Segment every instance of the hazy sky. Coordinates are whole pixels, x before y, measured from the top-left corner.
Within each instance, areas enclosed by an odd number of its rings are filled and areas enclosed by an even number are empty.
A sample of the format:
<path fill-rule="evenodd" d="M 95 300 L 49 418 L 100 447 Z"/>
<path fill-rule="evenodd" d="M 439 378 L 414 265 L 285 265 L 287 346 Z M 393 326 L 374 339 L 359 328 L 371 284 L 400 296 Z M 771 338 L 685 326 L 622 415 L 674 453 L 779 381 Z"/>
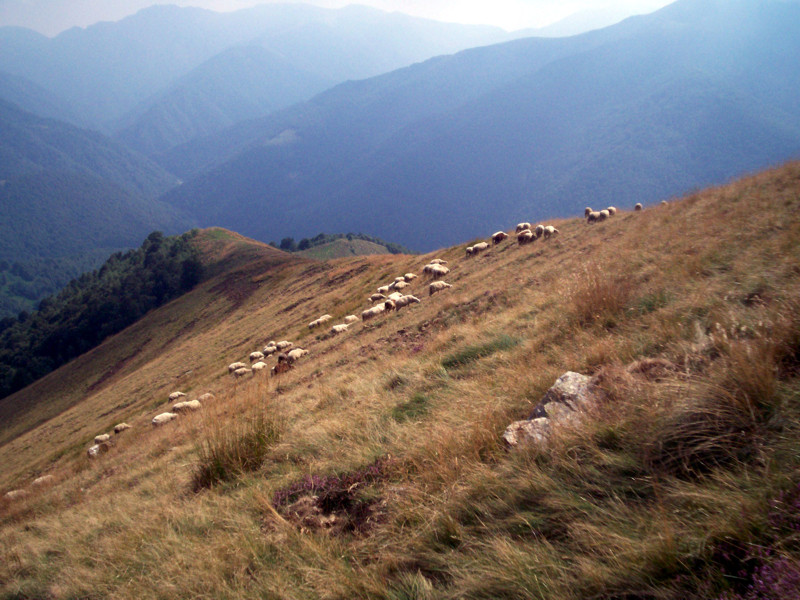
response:
<path fill-rule="evenodd" d="M 509 30 L 543 26 L 577 12 L 589 10 L 613 11 L 622 15 L 650 12 L 667 4 L 672 0 L 363 0 L 356 2 L 345 0 L 306 0 L 306 3 L 333 8 L 355 3 L 444 21 L 496 25 Z M 152 4 L 177 4 L 183 6 L 198 6 L 215 10 L 233 10 L 276 0 L 177 0 L 171 1 L 145 0 L 0 0 L 0 25 L 19 25 L 35 29 L 47 35 L 53 35 L 71 26 L 84 26 L 103 20 L 117 20 Z M 292 2 L 296 0 L 279 0 L 283 2 Z"/>

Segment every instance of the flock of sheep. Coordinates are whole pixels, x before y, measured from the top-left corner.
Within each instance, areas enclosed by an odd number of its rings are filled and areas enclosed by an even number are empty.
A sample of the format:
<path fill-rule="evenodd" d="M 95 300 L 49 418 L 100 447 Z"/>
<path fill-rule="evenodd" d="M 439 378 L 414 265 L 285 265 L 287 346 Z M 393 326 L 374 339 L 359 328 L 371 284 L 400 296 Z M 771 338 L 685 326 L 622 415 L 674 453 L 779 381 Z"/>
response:
<path fill-rule="evenodd" d="M 297 360 L 309 354 L 308 350 L 294 346 L 291 341 L 284 340 L 277 342 L 271 341 L 261 350 L 249 353 L 250 367 L 241 361 L 228 364 L 228 372 L 236 379 L 265 370 L 268 366 L 265 360 L 272 355 L 277 355 L 277 362 L 270 370 L 274 376 L 291 369 Z M 365 322 L 382 314 L 399 310 L 409 305 L 422 302 L 416 296 L 402 293 L 418 276 L 413 273 L 406 273 L 395 278 L 393 282 L 379 287 L 367 300 L 374 305 L 361 312 L 361 320 Z M 169 402 L 176 402 L 169 411 L 156 415 L 151 422 L 153 426 L 160 426 L 177 418 L 181 413 L 199 410 L 203 403 L 214 399 L 214 394 L 206 393 L 191 401 L 180 400 L 187 395 L 177 390 L 169 395 Z M 516 225 L 516 238 L 519 245 L 529 244 L 541 238 L 547 240 L 560 233 L 554 226 L 538 224 L 534 228 L 527 221 Z M 432 259 L 421 271 L 432 279 L 428 285 L 429 297 L 453 286 L 441 279 L 450 272 L 445 259 Z M 94 458 L 107 451 L 113 443 L 112 434 L 105 433 L 95 436 L 93 445 L 86 451 L 89 457 Z M 617 208 L 611 206 L 597 212 L 587 206 L 584 214 L 587 224 L 593 224 L 607 220 L 617 214 Z M 354 315 L 347 315 L 340 324 L 334 324 L 329 331 L 331 335 L 341 334 L 360 319 Z M 466 248 L 466 257 L 476 256 L 490 247 L 488 242 L 482 241 Z M 334 319 L 330 314 L 325 314 L 307 324 L 311 331 Z M 490 237 L 492 245 L 498 245 L 510 237 L 505 231 L 498 231 Z M 24 497 L 28 491 L 22 489 L 7 492 L 4 496 L 8 499 Z M 127 423 L 120 423 L 112 429 L 115 436 L 132 427 Z M 38 486 L 52 480 L 51 474 L 34 479 L 32 486 Z M 634 208 L 635 212 L 643 211 L 642 203 L 637 203 Z"/>

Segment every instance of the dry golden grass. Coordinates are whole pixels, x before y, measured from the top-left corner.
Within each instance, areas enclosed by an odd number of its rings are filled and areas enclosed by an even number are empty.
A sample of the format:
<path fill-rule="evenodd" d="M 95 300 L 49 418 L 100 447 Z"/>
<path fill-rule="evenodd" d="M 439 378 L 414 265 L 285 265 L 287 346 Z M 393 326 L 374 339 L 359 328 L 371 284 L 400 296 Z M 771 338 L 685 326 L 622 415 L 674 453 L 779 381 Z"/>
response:
<path fill-rule="evenodd" d="M 467 260 L 462 245 L 425 256 L 379 256 L 318 262 L 290 258 L 221 230 L 205 233 L 206 252 L 220 255 L 219 275 L 16 396 L 14 417 L 0 432 L 0 483 L 4 490 L 25 487 L 44 471 L 54 474 L 55 482 L 17 501 L 0 500 L 0 598 L 713 598 L 728 586 L 715 557 L 721 543 L 762 543 L 772 534 L 764 525 L 774 494 L 797 483 L 798 375 L 800 336 L 800 163 L 790 165 L 642 213 L 626 212 L 591 227 L 579 219 L 557 221 L 558 238 L 521 247 L 509 241 Z M 500 437 L 507 423 L 525 417 L 557 377 L 568 369 L 598 375 L 607 399 L 582 423 L 555 431 L 548 445 L 506 452 Z M 299 526 L 275 495 L 310 476 L 356 481 L 341 500 L 372 510 L 368 525 L 348 533 Z M 428 298 L 422 277 L 410 287 L 423 303 L 363 323 L 336 337 L 305 325 L 325 312 L 340 320 L 367 307 L 373 289 L 408 271 L 417 272 L 434 255 L 449 260 L 451 289 Z M 225 367 L 271 339 L 291 339 L 312 352 L 290 372 L 274 378 L 262 374 L 234 383 Z M 202 411 L 155 430 L 147 421 L 167 408 L 166 396 L 173 390 L 217 395 Z M 93 436 L 124 420 L 134 425 L 104 456 L 89 462 L 84 453 Z M 668 359 L 676 368 L 658 381 L 629 374 L 623 366 L 645 356 Z M 375 463 L 383 465 L 376 479 L 360 481 L 356 474 Z"/>

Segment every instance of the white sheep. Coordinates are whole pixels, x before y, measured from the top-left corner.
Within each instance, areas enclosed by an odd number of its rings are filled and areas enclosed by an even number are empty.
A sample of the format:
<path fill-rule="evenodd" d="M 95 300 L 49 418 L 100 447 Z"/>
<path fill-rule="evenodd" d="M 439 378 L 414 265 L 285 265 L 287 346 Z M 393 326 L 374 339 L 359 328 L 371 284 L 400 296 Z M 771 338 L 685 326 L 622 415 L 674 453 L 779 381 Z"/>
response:
<path fill-rule="evenodd" d="M 388 287 L 392 290 L 401 290 L 405 288 L 410 286 L 410 284 L 406 282 L 402 277 L 400 280 L 395 282 Z"/>
<path fill-rule="evenodd" d="M 251 370 L 254 372 L 259 372 L 266 368 L 267 366 L 268 365 L 264 362 L 261 361 L 257 362 L 251 366 Z"/>
<path fill-rule="evenodd" d="M 405 279 L 403 276 L 399 276 L 395 278 L 393 283 L 397 283 L 401 281 L 405 281 Z"/>
<path fill-rule="evenodd" d="M 560 233 L 559 230 L 554 227 L 554 226 L 549 225 L 545 227 L 544 228 L 544 239 L 547 239 Z"/>
<path fill-rule="evenodd" d="M 476 244 L 472 247 L 473 249 L 473 255 L 484 251 L 488 249 L 490 245 L 486 242 L 481 242 Z"/>
<path fill-rule="evenodd" d="M 634 211 L 638 212 L 643 210 L 643 205 L 640 203 L 636 203 L 634 207 Z"/>
<path fill-rule="evenodd" d="M 610 212 L 606 209 L 600 211 L 601 217 L 602 215 L 602 220 L 604 220 L 610 218 Z"/>
<path fill-rule="evenodd" d="M 251 353 L 250 352 L 249 359 L 251 363 L 255 362 L 260 361 L 265 358 L 265 355 L 261 352 L 256 351 Z"/>
<path fill-rule="evenodd" d="M 308 329 L 312 329 L 319 326 L 332 319 L 333 318 L 330 314 L 325 314 L 318 318 L 308 324 Z"/>
<path fill-rule="evenodd" d="M 441 259 L 438 258 L 430 260 L 428 264 L 432 264 L 445 265 L 449 262 L 448 261 Z"/>
<path fill-rule="evenodd" d="M 588 217 L 592 212 L 596 212 L 597 211 L 593 211 L 592 208 L 587 206 L 585 209 L 585 213 L 584 214 L 585 218 L 589 218 Z"/>
<path fill-rule="evenodd" d="M 369 297 L 369 301 L 371 302 L 375 302 L 379 300 L 385 300 L 386 296 L 382 293 L 374 293 Z"/>
<path fill-rule="evenodd" d="M 94 441 L 95 444 L 99 444 L 110 441 L 111 436 L 108 434 L 102 434 L 95 436 Z"/>
<path fill-rule="evenodd" d="M 378 293 L 383 294 L 388 294 L 390 290 L 390 286 L 389 285 L 380 286 L 377 290 Z"/>
<path fill-rule="evenodd" d="M 300 348 L 295 348 L 287 353 L 287 361 L 291 364 L 295 362 L 299 359 L 309 354 L 308 350 Z"/>
<path fill-rule="evenodd" d="M 436 281 L 429 284 L 429 295 L 431 296 L 436 293 L 445 289 L 453 287 L 452 285 L 447 283 L 443 281 Z"/>
<path fill-rule="evenodd" d="M 132 428 L 132 426 L 128 424 L 123 422 L 116 425 L 115 426 L 113 430 L 115 434 L 118 434 L 128 429 Z"/>
<path fill-rule="evenodd" d="M 334 335 L 345 332 L 348 328 L 349 324 L 336 324 L 338 325 L 333 325 L 331 328 L 330 333 Z"/>
<path fill-rule="evenodd" d="M 607 217 L 600 211 L 592 211 L 587 217 L 587 224 L 591 224 L 605 220 Z"/>
<path fill-rule="evenodd" d="M 426 265 L 426 269 L 430 268 L 427 272 L 435 279 L 443 277 L 451 271 L 446 267 L 440 264 L 430 264 Z"/>
<path fill-rule="evenodd" d="M 398 310 L 413 303 L 420 303 L 420 300 L 416 297 L 412 295 L 406 295 L 394 301 L 394 309 Z"/>
<path fill-rule="evenodd" d="M 279 351 L 283 351 L 292 347 L 294 343 L 284 340 L 282 340 L 276 344 L 276 346 Z"/>
<path fill-rule="evenodd" d="M 189 401 L 181 402 L 175 404 L 172 408 L 171 412 L 176 413 L 199 410 L 201 407 L 201 403 L 197 400 L 193 400 Z"/>
<path fill-rule="evenodd" d="M 241 362 L 235 362 L 228 365 L 228 373 L 232 373 L 238 369 L 246 367 L 247 365 Z"/>
<path fill-rule="evenodd" d="M 402 297 L 403 295 L 402 293 L 398 292 L 394 292 L 388 296 L 387 300 L 394 301 Z"/>
<path fill-rule="evenodd" d="M 539 224 L 533 229 L 533 233 L 536 240 L 540 238 L 544 235 L 545 231 L 545 227 L 543 225 Z"/>
<path fill-rule="evenodd" d="M 208 392 L 201 395 L 197 398 L 200 402 L 207 402 L 215 400 L 215 395 L 209 392 Z"/>
<path fill-rule="evenodd" d="M 493 244 L 497 245 L 509 237 L 508 234 L 503 231 L 499 231 L 495 233 L 494 233 L 491 237 Z"/>
<path fill-rule="evenodd" d="M 31 486 L 38 487 L 50 483 L 52 483 L 54 479 L 54 475 L 43 475 L 33 480 Z"/>
<path fill-rule="evenodd" d="M 519 245 L 524 245 L 532 242 L 536 239 L 533 233 L 530 229 L 524 229 L 517 234 L 517 240 Z"/>
<path fill-rule="evenodd" d="M 473 252 L 473 248 L 472 246 L 468 246 L 467 248 L 466 246 L 465 252 L 467 257 L 471 256 Z"/>
<path fill-rule="evenodd" d="M 666 200 L 662 200 L 660 203 L 661 206 L 663 207 L 668 206 L 668 202 Z"/>
<path fill-rule="evenodd" d="M 616 207 L 612 206 L 609 206 L 606 210 L 608 211 L 610 216 L 615 216 L 617 212 L 617 211 Z"/>
<path fill-rule="evenodd" d="M 377 304 L 377 305 L 369 309 L 362 311 L 361 315 L 362 321 L 368 321 L 386 310 L 384 304 Z"/>
<path fill-rule="evenodd" d="M 29 495 L 29 491 L 22 489 L 12 490 L 4 494 L 4 497 L 9 500 L 14 500 L 23 498 Z"/>
<path fill-rule="evenodd" d="M 175 419 L 178 415 L 174 413 L 170 412 L 166 412 L 158 415 L 153 418 L 151 422 L 154 427 L 160 426 L 165 424 Z"/>
<path fill-rule="evenodd" d="M 269 346 L 269 345 L 264 347 L 263 351 L 262 351 L 265 356 L 270 356 L 279 350 L 277 348 L 275 345 Z"/>
<path fill-rule="evenodd" d="M 517 224 L 515 233 L 519 233 L 527 229 L 531 229 L 531 224 L 527 222 L 522 222 L 518 224 Z"/>
<path fill-rule="evenodd" d="M 177 400 L 182 397 L 184 397 L 187 395 L 184 393 L 179 391 L 175 391 L 168 396 L 169 401 L 173 401 Z"/>
<path fill-rule="evenodd" d="M 411 272 L 404 274 L 404 279 L 405 281 L 410 283 L 413 279 L 417 278 L 417 275 Z"/>
<path fill-rule="evenodd" d="M 358 317 L 354 315 L 349 315 L 344 317 L 344 323 L 349 325 L 350 324 L 358 321 Z"/>
<path fill-rule="evenodd" d="M 233 372 L 233 376 L 237 378 L 240 378 L 247 375 L 248 374 L 252 373 L 252 370 L 248 368 L 244 367 L 238 369 Z"/>

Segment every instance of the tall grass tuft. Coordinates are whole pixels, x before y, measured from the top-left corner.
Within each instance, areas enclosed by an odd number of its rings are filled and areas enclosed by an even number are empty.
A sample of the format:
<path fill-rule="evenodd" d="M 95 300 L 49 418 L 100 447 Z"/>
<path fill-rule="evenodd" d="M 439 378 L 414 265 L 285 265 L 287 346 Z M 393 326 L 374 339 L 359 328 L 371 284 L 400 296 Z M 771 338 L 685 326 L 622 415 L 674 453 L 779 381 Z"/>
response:
<path fill-rule="evenodd" d="M 621 274 L 612 274 L 608 272 L 598 263 L 592 263 L 582 268 L 582 273 L 575 282 L 570 294 L 571 308 L 574 316 L 579 324 L 585 326 L 598 322 L 606 324 L 617 315 L 626 308 L 632 294 L 633 285 L 630 279 Z"/>
<path fill-rule="evenodd" d="M 519 338 L 513 337 L 506 334 L 502 334 L 485 343 L 468 346 L 460 350 L 445 357 L 441 363 L 444 368 L 449 370 L 465 366 L 480 359 L 491 355 L 499 351 L 507 350 L 517 346 L 520 342 Z"/>
<path fill-rule="evenodd" d="M 278 424 L 264 413 L 258 413 L 223 427 L 216 425 L 209 431 L 206 438 L 199 443 L 197 451 L 199 459 L 192 478 L 192 485 L 195 492 L 221 483 L 232 480 L 242 473 L 256 471 L 262 466 L 271 447 L 278 441 L 280 434 Z"/>

